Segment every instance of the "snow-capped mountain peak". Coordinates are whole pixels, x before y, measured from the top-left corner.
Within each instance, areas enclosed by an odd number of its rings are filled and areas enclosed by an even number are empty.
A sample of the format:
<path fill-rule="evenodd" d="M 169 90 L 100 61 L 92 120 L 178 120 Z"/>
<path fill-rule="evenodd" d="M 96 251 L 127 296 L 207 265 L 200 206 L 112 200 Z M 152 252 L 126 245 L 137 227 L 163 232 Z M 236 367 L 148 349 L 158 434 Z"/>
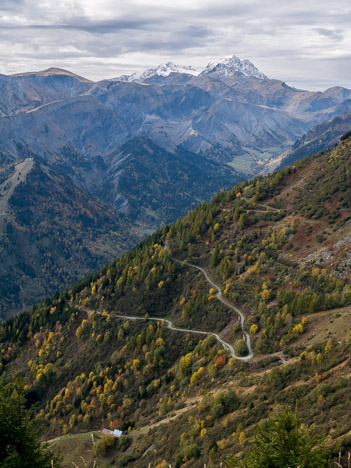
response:
<path fill-rule="evenodd" d="M 237 75 L 253 77 L 264 80 L 268 78 L 261 72 L 247 59 L 241 60 L 236 56 L 234 54 L 233 56 L 220 59 L 210 62 L 200 75 L 209 75 L 221 78 Z M 109 81 L 143 82 L 151 77 L 156 75 L 165 77 L 170 75 L 172 73 L 185 73 L 195 75 L 199 74 L 192 66 L 184 66 L 178 65 L 172 62 L 168 62 L 142 72 L 138 72 L 128 75 L 122 75 L 118 77 L 110 79 Z"/>
<path fill-rule="evenodd" d="M 200 75 L 215 75 L 219 77 L 224 77 L 239 74 L 252 77 L 258 78 L 264 80 L 268 78 L 254 66 L 248 59 L 240 60 L 237 56 L 233 55 L 234 56 L 219 59 L 209 63 L 206 68 L 202 71 Z"/>
<path fill-rule="evenodd" d="M 138 82 L 142 82 L 154 75 L 163 76 L 167 76 L 174 72 L 175 73 L 185 73 L 194 75 L 197 74 L 196 70 L 190 66 L 177 65 L 172 62 L 166 62 L 168 63 L 161 64 L 155 68 L 151 68 L 143 72 L 136 72 L 130 75 L 122 75 L 119 77 L 110 79 L 110 81 L 121 81 Z"/>

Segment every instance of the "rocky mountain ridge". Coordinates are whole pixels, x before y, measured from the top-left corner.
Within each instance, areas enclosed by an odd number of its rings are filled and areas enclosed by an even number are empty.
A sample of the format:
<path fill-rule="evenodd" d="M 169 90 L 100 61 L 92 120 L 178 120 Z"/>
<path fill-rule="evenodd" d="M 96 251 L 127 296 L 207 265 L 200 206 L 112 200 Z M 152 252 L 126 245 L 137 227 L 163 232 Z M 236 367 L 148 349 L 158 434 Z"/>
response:
<path fill-rule="evenodd" d="M 220 58 L 209 63 L 202 71 L 198 72 L 191 66 L 178 65 L 172 62 L 168 62 L 160 65 L 154 68 L 150 68 L 142 72 L 136 72 L 130 75 L 122 75 L 118 77 L 110 79 L 110 81 L 117 82 L 117 81 L 138 82 L 143 82 L 156 75 L 165 77 L 170 75 L 172 73 L 183 73 L 197 76 L 198 75 L 210 75 L 221 78 L 224 77 L 237 75 L 242 76 L 249 76 L 261 79 L 267 79 L 267 77 L 261 72 L 247 59 L 241 60 L 233 54 L 231 57 Z"/>
<path fill-rule="evenodd" d="M 335 86 L 324 91 L 324 94 L 326 94 L 336 99 L 340 102 L 342 102 L 348 99 L 351 99 L 351 90 L 339 86 Z"/>
<path fill-rule="evenodd" d="M 119 77 L 109 79 L 109 81 L 118 82 L 118 81 L 137 82 L 142 82 L 155 75 L 160 76 L 168 76 L 172 73 L 184 73 L 193 75 L 197 74 L 195 69 L 191 66 L 177 65 L 172 62 L 168 62 L 159 65 L 158 67 L 148 69 L 142 72 L 135 72 L 130 75 L 122 75 Z"/>

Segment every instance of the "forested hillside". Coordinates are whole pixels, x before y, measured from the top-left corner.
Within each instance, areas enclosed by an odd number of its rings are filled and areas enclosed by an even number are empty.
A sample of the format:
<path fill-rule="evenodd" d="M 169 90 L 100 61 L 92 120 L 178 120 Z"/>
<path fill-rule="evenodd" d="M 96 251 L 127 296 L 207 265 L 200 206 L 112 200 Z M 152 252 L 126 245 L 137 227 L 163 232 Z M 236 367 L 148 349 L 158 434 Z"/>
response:
<path fill-rule="evenodd" d="M 4 171 L 4 181 L 0 181 L 0 305 L 0 317 L 5 318 L 12 313 L 29 307 L 54 291 L 59 290 L 114 258 L 116 251 L 120 254 L 129 248 L 140 239 L 129 220 L 112 208 L 92 197 L 85 191 L 73 186 L 63 177 L 45 164 L 34 158 L 28 158 L 16 165 L 10 165 L 8 171 Z"/>
<path fill-rule="evenodd" d="M 1 325 L 1 368 L 3 383 L 15 377 L 22 378 L 29 406 L 33 405 L 34 416 L 44 425 L 46 438 L 101 429 L 101 427 L 120 428 L 127 432 L 114 449 L 97 457 L 98 466 L 161 466 L 163 459 L 173 466 L 195 467 L 223 462 L 227 455 L 244 453 L 256 425 L 286 405 L 295 408 L 308 424 L 325 434 L 330 458 L 351 446 L 350 402 L 351 312 L 350 262 L 351 248 L 351 139 L 346 137 L 333 150 L 302 160 L 279 172 L 239 184 L 229 191 L 220 193 L 209 203 L 204 203 L 173 224 L 165 227 L 104 268 L 64 291 Z M 195 266 L 202 267 L 214 283 L 219 285 L 227 302 L 235 305 L 245 316 L 244 327 L 250 336 L 254 357 L 247 361 L 238 360 L 213 337 L 168 329 L 163 317 L 179 328 L 199 331 L 218 332 L 224 341 L 233 346 L 237 357 L 245 357 L 248 351 L 237 313 L 217 299 L 215 289 Z M 73 463 L 83 466 L 78 454 Z"/>

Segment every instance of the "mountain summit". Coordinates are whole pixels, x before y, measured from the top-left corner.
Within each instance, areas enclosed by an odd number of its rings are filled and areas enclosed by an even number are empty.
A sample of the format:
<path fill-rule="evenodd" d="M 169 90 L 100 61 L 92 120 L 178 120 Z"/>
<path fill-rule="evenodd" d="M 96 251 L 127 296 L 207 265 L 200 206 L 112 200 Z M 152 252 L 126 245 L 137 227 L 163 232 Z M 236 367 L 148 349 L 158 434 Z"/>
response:
<path fill-rule="evenodd" d="M 240 60 L 237 56 L 233 55 L 234 56 L 222 58 L 209 63 L 205 69 L 199 75 L 216 75 L 219 77 L 223 77 L 240 74 L 240 75 L 258 78 L 263 80 L 267 79 L 266 75 L 259 71 L 248 59 Z"/>
<path fill-rule="evenodd" d="M 142 82 L 147 79 L 154 75 L 163 76 L 168 76 L 172 73 L 185 73 L 194 75 L 197 74 L 196 70 L 190 66 L 178 65 L 172 62 L 166 62 L 168 63 L 161 64 L 155 68 L 150 68 L 143 72 L 136 72 L 130 75 L 122 75 L 119 77 L 110 79 L 109 81 L 119 81 L 138 82 Z"/>
<path fill-rule="evenodd" d="M 163 63 L 156 67 L 148 69 L 143 72 L 136 72 L 130 75 L 122 75 L 118 77 L 110 79 L 109 81 L 143 82 L 151 77 L 156 75 L 166 77 L 173 73 L 183 73 L 202 76 L 205 75 L 217 76 L 220 78 L 237 75 L 243 76 L 254 77 L 263 80 L 269 79 L 261 72 L 247 59 L 241 60 L 233 54 L 231 57 L 226 57 L 218 59 L 209 63 L 206 67 L 200 74 L 191 66 L 178 65 L 172 62 Z"/>

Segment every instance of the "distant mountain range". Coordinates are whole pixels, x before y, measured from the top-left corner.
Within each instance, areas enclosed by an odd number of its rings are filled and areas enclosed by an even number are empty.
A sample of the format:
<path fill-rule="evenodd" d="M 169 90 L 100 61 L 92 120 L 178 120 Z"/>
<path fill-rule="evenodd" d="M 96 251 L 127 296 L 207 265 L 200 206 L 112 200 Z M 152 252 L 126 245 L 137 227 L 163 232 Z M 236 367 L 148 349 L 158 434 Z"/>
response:
<path fill-rule="evenodd" d="M 69 144 L 82 154 L 91 158 L 108 154 L 130 139 L 137 137 L 147 137 L 166 150 L 173 152 L 178 145 L 187 150 L 221 162 L 231 162 L 234 168 L 253 174 L 268 157 L 278 155 L 314 126 L 351 109 L 351 103 L 348 99 L 350 91 L 340 87 L 328 89 L 326 93 L 298 90 L 287 85 L 283 81 L 269 79 L 247 60 L 241 60 L 234 56 L 213 62 L 195 77 L 192 67 L 181 67 L 168 63 L 140 74 L 124 77 L 125 81 L 106 80 L 96 83 L 63 70 L 51 69 L 42 72 L 0 77 L 1 88 L 0 123 L 0 143 L 3 151 L 14 157 L 18 156 L 17 143 L 21 144 L 47 157 L 60 152 L 63 146 Z M 249 162 L 249 171 L 243 161 Z"/>
<path fill-rule="evenodd" d="M 351 110 L 351 91 L 340 87 L 331 88 L 323 93 L 295 89 L 281 81 L 268 78 L 249 61 L 233 56 L 212 62 L 198 75 L 192 67 L 181 67 L 170 62 L 142 73 L 96 82 L 57 68 L 8 76 L 0 76 L 0 256 L 6 268 L 0 268 L 0 281 L 13 286 L 14 276 L 8 276 L 11 269 L 16 272 L 16 285 L 23 281 L 22 290 L 0 301 L 5 312 L 27 305 L 25 298 L 30 275 L 26 273 L 33 260 L 29 254 L 18 260 L 24 244 L 12 235 L 10 225 L 19 232 L 35 232 L 37 237 L 24 235 L 23 239 L 30 239 L 34 242 L 46 242 L 45 226 L 53 208 L 43 209 L 42 197 L 32 197 L 31 206 L 19 194 L 35 193 L 43 179 L 53 207 L 76 206 L 77 200 L 90 199 L 108 214 L 107 240 L 102 250 L 93 248 L 91 261 L 73 265 L 75 255 L 67 256 L 56 281 L 47 280 L 48 288 L 38 289 L 38 296 L 51 293 L 54 285 L 61 287 L 79 277 L 79 273 L 95 268 L 159 226 L 173 221 L 217 192 L 262 171 L 272 159 L 286 153 L 296 141 L 317 125 L 321 125 Z M 79 247 L 69 239 L 76 236 L 67 227 L 68 218 L 73 223 L 78 212 L 85 211 L 79 201 L 75 215 L 56 217 L 57 222 L 65 225 L 52 232 L 48 243 L 52 246 L 57 235 L 74 251 Z M 20 177 L 18 185 L 13 178 L 21 164 L 29 159 L 35 162 L 27 174 L 34 170 L 52 175 L 48 178 Z M 90 211 L 95 228 L 91 233 L 96 241 L 106 234 L 97 209 Z M 36 217 L 16 216 L 11 206 L 15 196 L 17 206 L 26 206 L 37 213 Z M 58 186 L 67 187 L 65 202 L 54 194 Z M 118 241 L 108 234 L 110 228 L 120 236 Z M 57 263 L 53 262 L 50 271 L 57 272 Z M 31 275 L 39 273 L 39 267 Z"/>

